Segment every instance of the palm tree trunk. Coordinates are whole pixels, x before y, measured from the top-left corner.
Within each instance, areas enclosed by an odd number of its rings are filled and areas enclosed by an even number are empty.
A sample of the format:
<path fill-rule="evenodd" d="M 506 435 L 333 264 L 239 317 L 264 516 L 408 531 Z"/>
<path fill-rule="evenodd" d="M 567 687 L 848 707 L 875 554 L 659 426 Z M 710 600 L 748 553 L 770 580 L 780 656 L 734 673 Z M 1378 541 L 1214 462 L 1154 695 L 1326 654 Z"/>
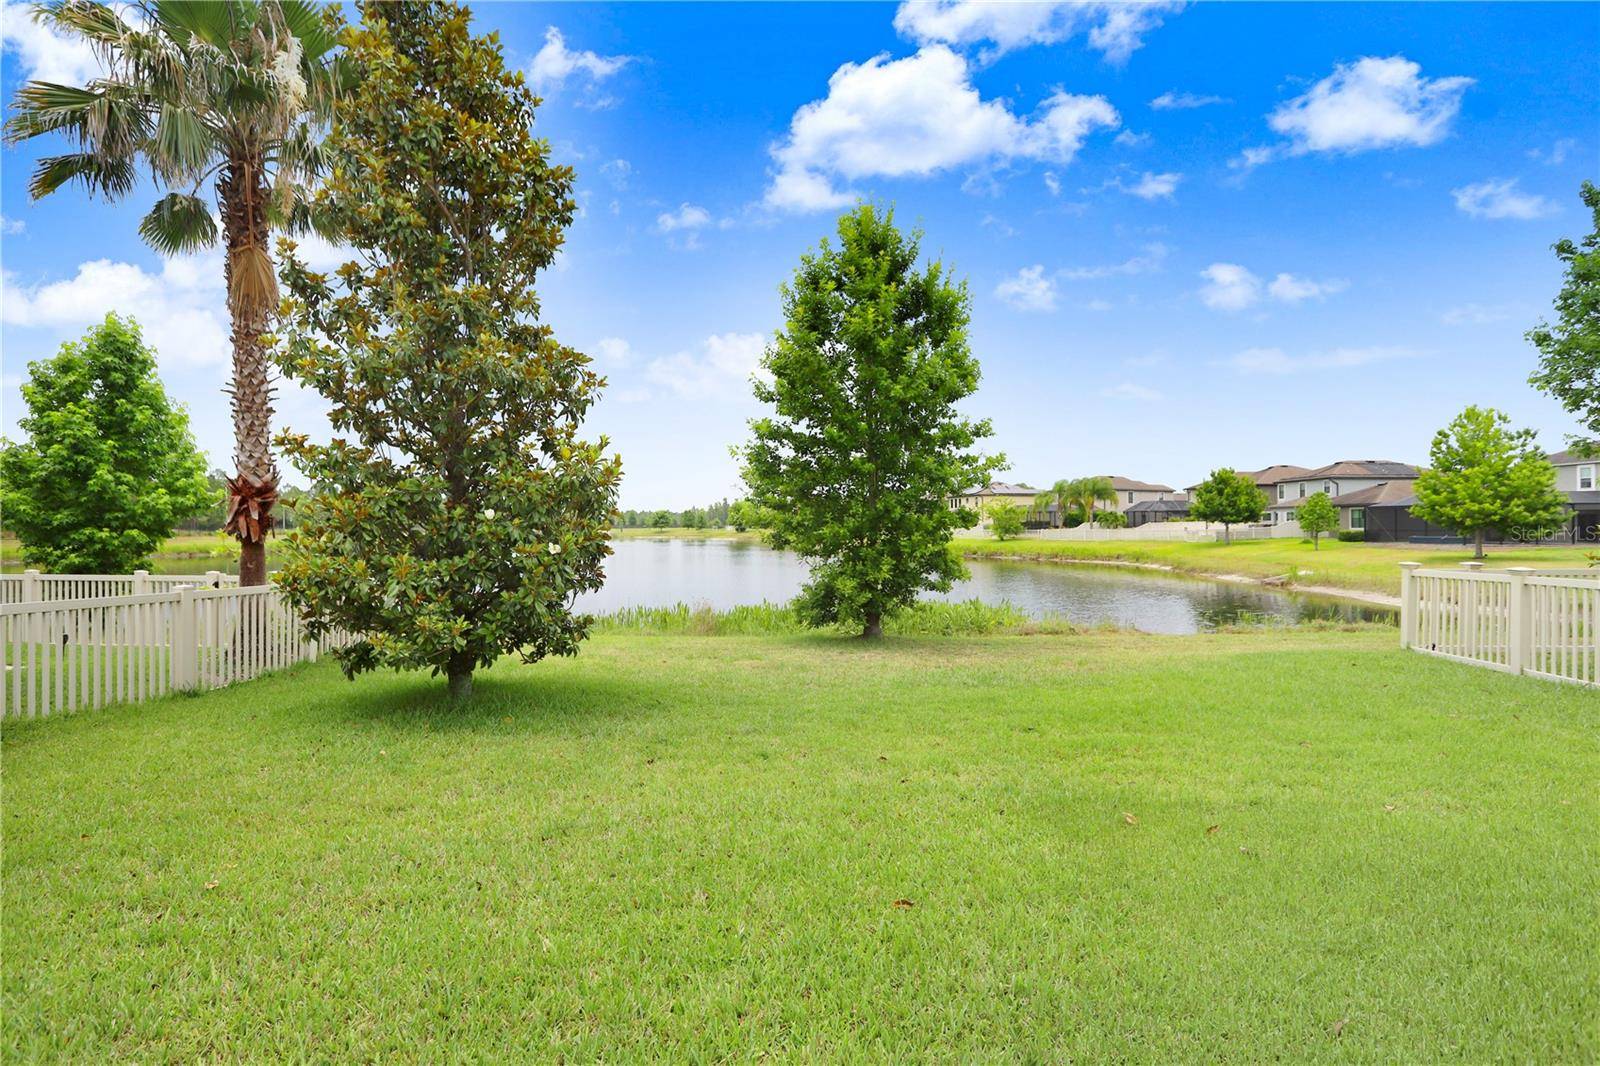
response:
<path fill-rule="evenodd" d="M 272 406 L 267 357 L 262 341 L 276 298 L 267 248 L 270 233 L 266 213 L 270 194 L 264 182 L 264 165 L 258 154 L 244 151 L 233 154 L 218 180 L 226 251 L 225 267 L 232 328 L 232 380 L 229 388 L 234 426 L 236 476 L 231 480 L 226 530 L 241 542 L 240 584 L 246 586 L 266 584 L 265 538 L 273 523 L 272 509 L 277 499 L 279 475 L 270 448 Z"/>

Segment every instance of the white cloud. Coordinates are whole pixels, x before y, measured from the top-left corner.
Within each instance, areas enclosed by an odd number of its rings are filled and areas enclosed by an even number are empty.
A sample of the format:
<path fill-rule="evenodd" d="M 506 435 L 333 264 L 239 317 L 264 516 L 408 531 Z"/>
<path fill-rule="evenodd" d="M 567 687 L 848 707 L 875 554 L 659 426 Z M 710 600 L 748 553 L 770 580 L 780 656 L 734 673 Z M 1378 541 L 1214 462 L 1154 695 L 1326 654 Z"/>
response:
<path fill-rule="evenodd" d="M 32 4 L 7 1 L 0 5 L 0 49 L 17 57 L 17 73 L 20 77 L 61 84 L 78 86 L 102 74 L 104 67 L 90 46 L 80 38 L 65 36 L 33 19 Z"/>
<path fill-rule="evenodd" d="M 1068 280 L 1094 280 L 1117 276 L 1129 276 L 1152 272 L 1160 268 L 1168 252 L 1167 246 L 1157 242 L 1144 246 L 1143 254 L 1134 256 L 1119 263 L 1099 266 L 1070 268 L 1060 272 L 1060 276 Z"/>
<path fill-rule="evenodd" d="M 1279 272 L 1267 288 L 1268 295 L 1281 302 L 1295 304 L 1311 298 L 1320 299 L 1342 291 L 1348 287 L 1348 282 L 1342 279 L 1331 279 L 1320 281 Z"/>
<path fill-rule="evenodd" d="M 1120 186 L 1124 192 L 1144 200 L 1171 199 L 1183 175 L 1175 172 L 1158 173 L 1144 172 L 1138 181 L 1131 185 L 1124 184 Z"/>
<path fill-rule="evenodd" d="M 1143 44 L 1143 35 L 1159 27 L 1166 15 L 1182 10 L 1184 3 L 1159 0 L 1127 3 L 1108 0 L 907 0 L 897 10 L 894 21 L 897 31 L 921 44 L 942 44 L 958 46 L 987 43 L 985 59 L 1028 45 L 1058 43 L 1080 34 L 1111 63 L 1122 63 Z"/>
<path fill-rule="evenodd" d="M 70 335 L 102 320 L 109 311 L 131 316 L 140 324 L 145 341 L 157 350 L 163 365 L 218 365 L 227 362 L 231 353 L 220 250 L 165 260 L 160 274 L 153 274 L 134 264 L 103 259 L 82 263 L 73 278 L 31 286 L 20 285 L 10 272 L 0 277 L 0 316 L 9 328 L 51 330 Z"/>
<path fill-rule="evenodd" d="M 1543 149 L 1536 147 L 1528 151 L 1527 156 L 1532 160 L 1551 166 L 1558 166 L 1564 163 L 1570 153 L 1577 145 L 1577 141 L 1573 138 L 1561 138 L 1554 142 L 1549 149 Z"/>
<path fill-rule="evenodd" d="M 1444 138 L 1459 109 L 1464 92 L 1475 80 L 1467 77 L 1423 78 L 1420 65 L 1399 55 L 1384 58 L 1364 57 L 1351 64 L 1338 64 L 1332 74 L 1315 84 L 1309 91 L 1279 106 L 1268 118 L 1271 129 L 1289 138 L 1291 152 L 1351 152 L 1403 146 L 1429 146 Z"/>
<path fill-rule="evenodd" d="M 599 168 L 602 175 L 608 180 L 612 187 L 620 191 L 627 188 L 632 174 L 631 164 L 625 159 L 618 158 L 602 164 Z"/>
<path fill-rule="evenodd" d="M 1441 323 L 1450 326 L 1490 324 L 1506 320 L 1511 317 L 1516 309 L 1509 305 L 1500 305 L 1490 306 L 1471 303 L 1448 309 L 1440 317 Z"/>
<path fill-rule="evenodd" d="M 1151 135 L 1143 132 L 1137 133 L 1129 129 L 1122 129 L 1113 140 L 1114 144 L 1123 147 L 1135 148 L 1147 146 L 1152 140 Z"/>
<path fill-rule="evenodd" d="M 1209 307 L 1220 310 L 1235 311 L 1246 309 L 1259 301 L 1262 293 L 1262 281 L 1244 266 L 1227 263 L 1214 263 L 1200 273 L 1208 282 L 1200 291 L 1201 300 Z"/>
<path fill-rule="evenodd" d="M 1452 195 L 1458 210 L 1474 218 L 1529 220 L 1547 216 L 1557 211 L 1556 205 L 1545 197 L 1518 191 L 1516 179 L 1491 179 L 1452 190 Z"/>
<path fill-rule="evenodd" d="M 766 345 L 766 337 L 753 333 L 726 333 L 708 336 L 697 353 L 682 352 L 652 360 L 646 369 L 646 377 L 652 383 L 682 398 L 729 398 L 749 394 L 749 379 L 759 371 L 760 361 Z"/>
<path fill-rule="evenodd" d="M 17 235 L 26 231 L 26 224 L 23 220 L 10 218 L 0 215 L 0 234 L 9 235 Z"/>
<path fill-rule="evenodd" d="M 1276 347 L 1246 349 L 1222 362 L 1243 374 L 1283 376 L 1307 371 L 1352 368 L 1380 362 L 1418 357 L 1419 353 L 1409 348 L 1376 346 L 1363 348 L 1338 348 L 1324 352 L 1293 356 Z"/>
<path fill-rule="evenodd" d="M 699 229 L 709 224 L 711 220 L 710 214 L 704 207 L 684 202 L 676 211 L 663 213 L 657 216 L 656 227 L 660 232 L 667 233 L 678 231 Z"/>
<path fill-rule="evenodd" d="M 1265 296 L 1282 303 L 1295 304 L 1314 298 L 1319 300 L 1348 288 L 1348 282 L 1342 279 L 1315 280 L 1286 273 L 1278 273 L 1268 284 L 1243 265 L 1219 262 L 1212 264 L 1200 273 L 1207 283 L 1198 291 L 1203 303 L 1214 309 L 1228 311 L 1241 311 L 1256 305 Z"/>
<path fill-rule="evenodd" d="M 1195 109 L 1213 105 L 1231 103 L 1229 99 L 1215 95 L 1204 95 L 1187 92 L 1169 91 L 1151 100 L 1149 106 L 1155 110 L 1180 110 Z"/>
<path fill-rule="evenodd" d="M 1061 184 L 1059 178 L 1054 172 L 1046 171 L 1043 176 L 1043 181 L 1051 196 L 1055 197 L 1060 195 L 1061 189 Z"/>
<path fill-rule="evenodd" d="M 546 31 L 544 45 L 534 57 L 528 71 L 529 79 L 536 92 L 545 93 L 561 88 L 572 76 L 580 74 L 587 78 L 592 92 L 594 86 L 616 74 L 635 58 L 627 55 L 602 56 L 592 51 L 568 49 L 562 34 L 555 26 L 549 26 Z M 612 105 L 615 101 L 608 97 L 592 96 L 589 100 L 591 106 L 599 108 Z"/>
<path fill-rule="evenodd" d="M 634 355 L 630 344 L 625 339 L 614 337 L 604 337 L 594 345 L 596 358 L 605 364 L 616 367 L 625 367 L 632 363 Z"/>
<path fill-rule="evenodd" d="M 1015 276 L 1005 279 L 995 289 L 995 296 L 1012 308 L 1021 311 L 1051 311 L 1055 309 L 1057 293 L 1055 279 L 1045 276 L 1043 266 L 1038 264 L 1018 270 Z"/>
<path fill-rule="evenodd" d="M 1115 128 L 1121 120 L 1106 98 L 1055 92 L 1028 117 L 1019 117 L 1001 100 L 984 101 L 970 81 L 967 61 L 947 48 L 935 44 L 897 61 L 881 54 L 860 64 L 846 63 L 830 77 L 828 96 L 804 105 L 793 116 L 787 137 L 770 150 L 777 167 L 765 198 L 769 207 L 798 211 L 833 209 L 853 202 L 856 193 L 835 187 L 835 179 L 850 181 L 871 177 L 927 176 L 951 168 L 1024 159 L 1069 164 L 1087 136 L 1096 128 Z"/>
<path fill-rule="evenodd" d="M 1146 386 L 1131 382 L 1124 382 L 1117 385 L 1101 390 L 1101 396 L 1113 399 L 1124 399 L 1145 402 L 1157 402 L 1165 399 L 1163 394 Z"/>
<path fill-rule="evenodd" d="M 1270 161 L 1277 153 L 1275 148 L 1268 146 L 1258 146 L 1244 149 L 1239 156 L 1227 163 L 1230 169 L 1249 171 Z"/>

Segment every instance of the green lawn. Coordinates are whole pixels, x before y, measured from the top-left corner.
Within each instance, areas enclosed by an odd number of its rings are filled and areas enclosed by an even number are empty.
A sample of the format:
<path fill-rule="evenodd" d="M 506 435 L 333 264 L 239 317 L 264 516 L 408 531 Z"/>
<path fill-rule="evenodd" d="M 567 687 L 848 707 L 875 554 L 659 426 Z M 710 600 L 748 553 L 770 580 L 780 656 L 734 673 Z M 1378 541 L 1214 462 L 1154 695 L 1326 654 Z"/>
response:
<path fill-rule="evenodd" d="M 1594 1061 L 1600 1054 L 1600 862 L 1596 694 L 1402 653 L 1391 631 L 1272 631 L 1177 638 L 1116 634 L 892 639 L 879 646 L 825 637 L 601 634 L 575 659 L 488 672 L 470 711 L 451 711 L 424 677 L 380 675 L 349 685 L 326 662 L 223 692 L 4 728 L 3 1052 L 6 1060 L 445 1060 L 798 1058 L 816 1060 Z"/>
<path fill-rule="evenodd" d="M 1186 572 L 1205 574 L 1236 574 L 1259 578 L 1291 577 L 1295 583 L 1399 594 L 1400 561 L 1418 561 L 1433 567 L 1452 567 L 1473 558 L 1471 548 L 1443 549 L 1403 544 L 1366 544 L 1324 539 L 1319 550 L 1308 541 L 1285 539 L 1239 541 L 1232 544 L 1146 541 L 1074 542 L 1023 538 L 1004 542 L 977 538 L 955 540 L 956 548 L 972 558 L 997 555 L 1055 560 L 1118 561 L 1159 564 Z M 1586 567 L 1586 552 L 1595 552 L 1596 546 L 1587 547 L 1489 548 L 1486 566 Z"/>

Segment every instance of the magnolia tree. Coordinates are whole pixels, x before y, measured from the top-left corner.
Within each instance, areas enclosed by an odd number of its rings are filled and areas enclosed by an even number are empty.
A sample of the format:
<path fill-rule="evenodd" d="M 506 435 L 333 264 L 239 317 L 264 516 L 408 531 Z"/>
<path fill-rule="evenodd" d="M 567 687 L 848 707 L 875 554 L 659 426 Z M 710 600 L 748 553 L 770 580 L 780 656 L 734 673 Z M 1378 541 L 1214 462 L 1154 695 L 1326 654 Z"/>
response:
<path fill-rule="evenodd" d="M 379 667 L 424 668 L 447 675 L 452 696 L 468 695 L 474 670 L 513 650 L 531 663 L 548 654 L 574 654 L 592 619 L 573 612 L 574 596 L 601 586 L 621 464 L 577 432 L 604 383 L 584 355 L 558 342 L 540 318 L 534 280 L 552 262 L 574 213 L 571 169 L 550 163 L 548 145 L 531 134 L 537 102 L 519 74 L 506 71 L 497 40 L 470 34 L 468 10 L 450 3 L 363 4 L 361 22 L 344 41 L 358 88 L 340 101 L 327 150 L 332 173 L 316 204 L 357 255 L 331 278 L 307 270 L 286 246 L 284 325 L 276 347 L 281 369 L 328 398 L 335 437 L 329 445 L 314 444 L 303 434 L 283 434 L 278 441 L 319 490 L 303 505 L 278 581 L 314 636 L 338 626 L 359 636 L 337 654 L 347 675 Z"/>
<path fill-rule="evenodd" d="M 963 418 L 956 406 L 976 390 L 980 370 L 967 342 L 968 293 L 936 262 L 918 269 L 919 242 L 898 232 L 890 214 L 863 205 L 838 221 L 839 242 L 807 255 L 782 297 L 786 322 L 762 360 L 769 379 L 756 379 L 755 396 L 774 410 L 751 424 L 754 438 L 742 451 L 751 501 L 772 514 L 771 543 L 797 551 L 812 564 L 810 581 L 797 601 L 801 614 L 810 624 L 854 623 L 869 637 L 881 636 L 884 617 L 913 603 L 922 590 L 946 590 L 966 571 L 949 543 L 952 532 L 973 522 L 972 512 L 952 509 L 946 501 L 1003 467 L 1003 459 L 983 457 L 972 449 L 992 432 L 988 422 Z"/>

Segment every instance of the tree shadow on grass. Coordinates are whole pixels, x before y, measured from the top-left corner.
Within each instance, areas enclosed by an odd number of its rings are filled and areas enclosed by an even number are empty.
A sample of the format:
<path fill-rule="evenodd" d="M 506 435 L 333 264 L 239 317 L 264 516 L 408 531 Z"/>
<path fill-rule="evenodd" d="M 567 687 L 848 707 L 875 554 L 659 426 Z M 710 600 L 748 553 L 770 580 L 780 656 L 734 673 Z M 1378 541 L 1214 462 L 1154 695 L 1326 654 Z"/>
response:
<path fill-rule="evenodd" d="M 444 677 L 431 677 L 424 671 L 361 678 L 330 706 L 349 720 L 437 732 L 518 733 L 589 732 L 647 714 L 668 711 L 678 702 L 649 677 L 598 676 L 594 673 L 544 669 L 543 664 L 527 665 L 505 660 L 490 670 L 476 673 L 471 697 L 458 702 L 449 698 Z"/>

